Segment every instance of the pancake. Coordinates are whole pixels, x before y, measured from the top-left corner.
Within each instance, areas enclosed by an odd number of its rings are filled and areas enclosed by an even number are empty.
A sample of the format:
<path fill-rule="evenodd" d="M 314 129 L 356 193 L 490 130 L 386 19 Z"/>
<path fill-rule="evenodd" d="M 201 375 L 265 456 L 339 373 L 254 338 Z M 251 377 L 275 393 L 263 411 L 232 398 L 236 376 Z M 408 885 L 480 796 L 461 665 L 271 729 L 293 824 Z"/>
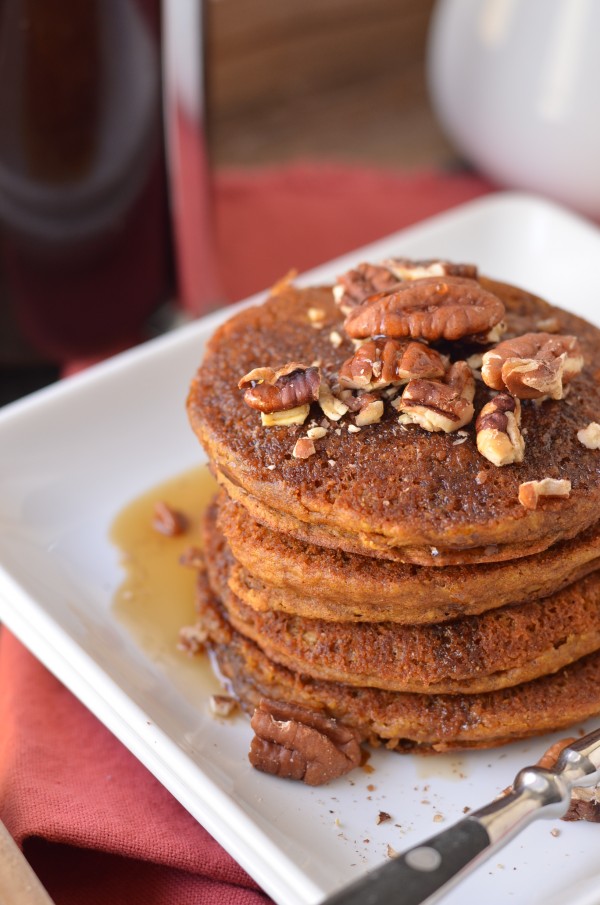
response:
<path fill-rule="evenodd" d="M 208 452 L 215 475 L 231 497 L 240 502 L 257 521 L 302 541 L 352 553 L 435 567 L 456 564 L 498 562 L 539 553 L 557 542 L 573 538 L 597 521 L 600 501 L 600 471 L 597 452 L 581 445 L 576 432 L 598 418 L 600 403 L 597 376 L 600 372 L 600 331 L 583 320 L 558 309 L 522 290 L 482 278 L 480 282 L 505 302 L 509 332 L 535 331 L 539 322 L 554 317 L 560 324 L 561 332 L 579 337 L 585 360 L 584 371 L 572 381 L 567 400 L 523 403 L 522 427 L 527 436 L 524 462 L 499 468 L 478 454 L 473 423 L 465 427 L 466 442 L 456 443 L 456 434 L 429 433 L 416 426 L 399 425 L 396 411 L 388 405 L 382 421 L 351 434 L 344 419 L 315 443 L 316 453 L 305 460 L 292 457 L 295 441 L 305 434 L 306 426 L 263 427 L 257 412 L 245 404 L 237 384 L 243 375 L 261 365 L 277 368 L 290 361 L 320 362 L 324 377 L 331 382 L 354 348 L 347 338 L 335 347 L 329 337 L 333 328 L 343 334 L 342 322 L 329 287 L 299 290 L 287 285 L 261 306 L 245 310 L 224 324 L 212 339 L 188 395 L 188 411 L 192 427 Z M 519 484 L 547 477 L 570 480 L 572 489 L 568 498 L 547 497 L 534 509 L 527 509 L 518 501 Z M 477 411 L 492 397 L 487 387 L 478 381 L 475 405 Z M 315 330 L 307 312 L 313 307 L 323 312 L 322 326 Z M 318 406 L 313 404 L 313 417 L 323 420 Z M 452 356 L 463 354 L 457 345 Z"/>
<path fill-rule="evenodd" d="M 256 643 L 270 660 L 312 678 L 358 686 L 423 693 L 477 693 L 515 685 L 552 673 L 600 647 L 600 575 L 595 574 L 542 601 L 494 610 L 479 617 L 467 617 L 444 624 L 405 626 L 392 623 L 336 623 L 273 612 L 258 613 L 243 603 L 227 585 L 234 559 L 215 525 L 214 511 L 209 511 L 205 523 L 205 545 L 208 581 L 234 630 Z"/>
<path fill-rule="evenodd" d="M 600 525 L 595 525 L 572 540 L 556 544 L 540 554 L 506 562 L 436 569 L 382 560 L 305 543 L 287 535 L 272 531 L 251 518 L 244 507 L 230 500 L 222 493 L 217 502 L 218 529 L 225 535 L 233 557 L 229 573 L 228 585 L 244 603 L 258 611 L 273 610 L 309 618 L 319 618 L 336 622 L 381 621 L 416 624 L 443 621 L 461 616 L 476 614 L 501 606 L 535 600 L 550 595 L 600 567 Z"/>
<path fill-rule="evenodd" d="M 431 695 L 388 691 L 314 680 L 277 664 L 266 656 L 259 647 L 231 627 L 206 581 L 199 583 L 198 608 L 202 637 L 207 633 L 221 671 L 244 707 L 251 713 L 263 698 L 292 703 L 329 716 L 358 731 L 361 740 L 402 752 L 437 753 L 446 751 L 497 746 L 515 740 L 566 728 L 600 713 L 600 653 L 596 652 L 553 674 L 509 688 L 480 694 L 439 694 Z"/>

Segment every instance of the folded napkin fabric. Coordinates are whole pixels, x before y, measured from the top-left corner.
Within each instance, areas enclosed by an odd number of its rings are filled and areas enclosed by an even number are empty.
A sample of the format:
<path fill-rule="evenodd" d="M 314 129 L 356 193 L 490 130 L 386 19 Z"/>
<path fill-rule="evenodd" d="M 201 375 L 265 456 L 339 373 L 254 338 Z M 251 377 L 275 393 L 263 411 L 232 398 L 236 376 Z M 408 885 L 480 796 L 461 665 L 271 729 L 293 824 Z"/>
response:
<path fill-rule="evenodd" d="M 259 170 L 229 170 L 217 175 L 215 214 L 216 240 L 224 298 L 235 301 L 271 285 L 293 268 L 301 272 L 492 190 L 491 184 L 475 174 L 459 171 L 428 170 L 408 173 L 359 168 L 345 165 L 297 165 Z"/>
<path fill-rule="evenodd" d="M 0 816 L 25 852 L 57 905 L 184 905 L 201 902 L 210 905 L 256 905 L 270 901 L 241 868 L 116 739 L 4 628 L 0 633 Z M 472 174 L 429 172 L 415 174 L 393 173 L 349 167 L 297 165 L 266 170 L 220 172 L 215 177 L 216 244 L 224 298 L 232 301 L 268 286 L 292 268 L 304 270 L 426 217 L 490 191 L 491 186 Z"/>
<path fill-rule="evenodd" d="M 58 905 L 133 905 L 151 903 L 231 902 L 237 905 L 255 905 L 269 901 L 247 874 L 156 780 L 23 646 L 5 627 L 0 633 L 0 815 Z"/>

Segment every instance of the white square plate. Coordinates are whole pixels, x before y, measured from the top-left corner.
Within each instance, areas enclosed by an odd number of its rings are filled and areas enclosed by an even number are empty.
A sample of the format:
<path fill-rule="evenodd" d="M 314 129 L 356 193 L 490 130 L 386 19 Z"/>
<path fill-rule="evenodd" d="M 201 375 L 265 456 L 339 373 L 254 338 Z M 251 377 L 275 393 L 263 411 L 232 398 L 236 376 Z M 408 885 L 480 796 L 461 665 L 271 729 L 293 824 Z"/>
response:
<path fill-rule="evenodd" d="M 7 407 L 0 414 L 0 618 L 110 729 L 281 905 L 305 905 L 316 902 L 388 858 L 388 846 L 401 851 L 462 817 L 464 808 L 481 806 L 511 782 L 519 767 L 535 761 L 553 739 L 548 737 L 496 750 L 433 758 L 404 757 L 380 751 L 373 754 L 371 775 L 359 770 L 323 788 L 311 789 L 253 772 L 246 757 L 251 731 L 244 718 L 225 725 L 210 717 L 203 702 L 195 704 L 181 692 L 165 664 L 152 661 L 113 614 L 112 597 L 122 578 L 117 551 L 107 537 L 112 519 L 134 496 L 204 460 L 183 411 L 187 387 L 213 329 L 236 309 L 231 307 Z M 510 193 L 486 197 L 390 237 L 303 276 L 302 283 L 329 281 L 355 262 L 394 254 L 473 261 L 488 275 L 517 283 L 600 324 L 600 230 L 553 205 L 526 195 Z M 587 889 L 596 870 L 600 826 L 538 821 L 446 897 L 448 905 L 478 901 L 523 904 L 594 901 Z M 391 822 L 375 823 L 380 809 L 393 815 Z"/>

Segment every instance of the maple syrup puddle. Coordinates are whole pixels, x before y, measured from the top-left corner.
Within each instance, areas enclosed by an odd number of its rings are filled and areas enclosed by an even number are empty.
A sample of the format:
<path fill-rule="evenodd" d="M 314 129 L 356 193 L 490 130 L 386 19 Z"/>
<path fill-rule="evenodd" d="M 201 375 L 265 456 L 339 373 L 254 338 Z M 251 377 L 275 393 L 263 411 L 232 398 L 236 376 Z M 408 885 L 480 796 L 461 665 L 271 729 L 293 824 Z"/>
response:
<path fill-rule="evenodd" d="M 187 471 L 151 488 L 128 504 L 116 517 L 111 527 L 110 538 L 120 551 L 120 563 L 126 575 L 113 596 L 113 613 L 152 661 L 160 664 L 176 686 L 195 703 L 223 690 L 206 654 L 191 656 L 178 649 L 179 629 L 196 621 L 194 602 L 196 571 L 181 565 L 180 558 L 189 546 L 201 547 L 200 525 L 203 514 L 218 487 L 205 465 Z M 163 501 L 186 517 L 188 526 L 182 534 L 171 537 L 163 535 L 153 527 L 154 508 L 157 501 Z"/>

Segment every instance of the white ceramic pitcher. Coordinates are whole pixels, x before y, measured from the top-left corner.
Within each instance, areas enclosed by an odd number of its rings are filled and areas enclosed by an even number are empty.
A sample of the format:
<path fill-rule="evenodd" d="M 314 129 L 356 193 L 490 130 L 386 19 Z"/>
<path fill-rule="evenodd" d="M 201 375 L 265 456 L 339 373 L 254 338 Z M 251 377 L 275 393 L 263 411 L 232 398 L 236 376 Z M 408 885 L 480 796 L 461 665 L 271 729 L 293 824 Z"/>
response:
<path fill-rule="evenodd" d="M 529 190 L 546 195 L 588 215 L 600 218 L 600 0 L 438 0 L 430 26 L 427 62 L 431 100 L 442 127 L 459 152 L 476 167 L 503 186 Z"/>

